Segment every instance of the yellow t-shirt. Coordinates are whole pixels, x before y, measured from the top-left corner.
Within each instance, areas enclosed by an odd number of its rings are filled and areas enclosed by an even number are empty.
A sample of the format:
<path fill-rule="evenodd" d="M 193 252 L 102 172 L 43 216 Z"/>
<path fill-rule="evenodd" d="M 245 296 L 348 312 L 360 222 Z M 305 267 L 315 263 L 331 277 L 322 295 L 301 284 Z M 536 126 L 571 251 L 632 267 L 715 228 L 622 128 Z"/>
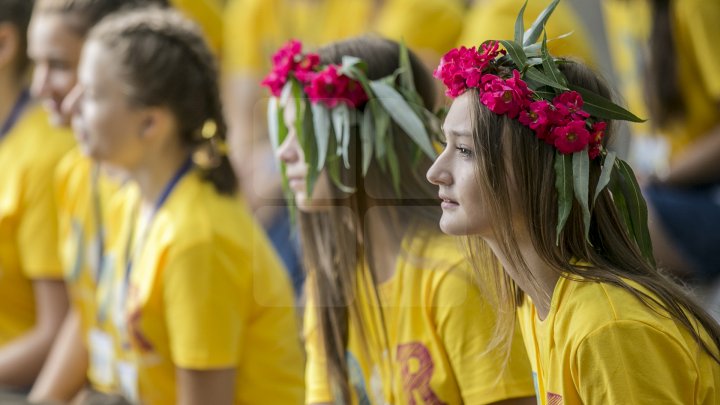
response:
<path fill-rule="evenodd" d="M 545 320 L 540 321 L 531 302 L 527 299 L 517 312 L 536 381 L 538 404 L 597 404 L 716 404 L 720 402 L 720 395 L 716 389 L 720 384 L 720 366 L 698 346 L 687 331 L 670 319 L 653 311 L 623 289 L 603 283 L 574 281 L 561 278 L 556 285 L 551 302 L 551 308 Z"/>
<path fill-rule="evenodd" d="M 0 345 L 4 344 L 30 329 L 35 323 L 35 302 L 31 280 L 40 279 L 62 279 L 62 271 L 58 251 L 57 211 L 53 185 L 53 173 L 58 162 L 74 143 L 72 135 L 69 131 L 52 128 L 45 112 L 39 105 L 31 105 L 26 107 L 13 127 L 0 142 L 0 166 L 2 170 L 0 177 Z"/>
<path fill-rule="evenodd" d="M 693 0 L 671 1 L 673 16 L 672 22 L 675 41 L 675 50 L 679 73 L 679 84 L 687 105 L 687 114 L 686 119 L 663 131 L 671 145 L 671 156 L 675 156 L 695 140 L 705 135 L 713 128 L 720 124 L 720 115 L 718 109 L 720 98 L 720 77 L 716 67 L 720 65 L 720 51 L 715 42 L 720 36 L 720 3 L 716 1 Z M 651 14 L 647 0 L 605 0 L 603 4 L 605 13 L 606 29 L 609 34 L 609 45 L 620 82 L 620 87 L 627 99 L 629 107 L 641 116 L 648 117 L 643 95 L 643 58 L 646 51 L 651 25 Z"/>
<path fill-rule="evenodd" d="M 211 184 L 202 180 L 199 173 L 192 171 L 182 178 L 152 220 L 146 232 L 141 223 L 134 225 L 139 203 L 138 189 L 130 184 L 120 206 L 123 211 L 115 217 L 125 224 L 108 259 L 115 262 L 117 309 L 112 316 L 124 351 L 119 354 L 118 376 L 125 395 L 148 405 L 176 403 L 176 367 L 197 370 L 236 368 L 235 404 L 278 403 L 286 404 L 301 403 L 304 394 L 303 379 L 303 359 L 292 290 L 286 273 L 260 227 L 256 223 L 243 203 L 236 198 L 218 194 Z M 128 288 L 125 294 L 126 251 L 133 262 Z M 128 247 L 131 231 L 135 235 L 132 249 Z"/>
<path fill-rule="evenodd" d="M 464 28 L 459 40 L 460 45 L 469 46 L 478 46 L 487 39 L 513 39 L 515 23 L 518 14 L 524 2 L 520 0 L 480 0 L 472 7 L 465 18 Z M 549 51 L 554 55 L 576 58 L 591 66 L 595 65 L 596 57 L 594 53 L 592 44 L 581 20 L 576 14 L 570 5 L 560 1 L 546 25 Z M 542 11 L 550 4 L 552 0 L 532 0 L 527 3 L 523 16 L 524 25 L 527 30 Z M 570 36 L 559 39 L 554 39 L 571 32 Z"/>
<path fill-rule="evenodd" d="M 319 1 L 297 0 L 230 0 L 226 8 L 224 28 L 224 61 L 228 72 L 241 72 L 262 75 L 269 69 L 271 55 L 290 38 L 300 39 L 308 50 L 324 44 L 369 32 L 374 32 L 395 40 L 404 39 L 408 46 L 419 52 L 430 50 L 441 55 L 453 46 L 461 29 L 463 6 L 461 0 L 388 0 L 376 14 L 373 9 L 373 2 L 365 0 L 323 0 Z"/>
<path fill-rule="evenodd" d="M 107 271 L 101 272 L 101 257 L 109 238 L 116 234 L 107 227 L 110 222 L 107 216 L 111 199 L 120 186 L 120 182 L 110 178 L 95 164 L 81 152 L 79 148 L 74 148 L 61 160 L 55 175 L 60 235 L 61 257 L 65 274 L 65 279 L 72 305 L 81 316 L 82 334 L 90 356 L 88 378 L 93 388 L 105 392 L 116 392 L 118 387 L 113 374 L 112 357 L 114 350 L 103 340 L 103 336 L 109 336 L 109 324 L 103 320 L 107 316 L 100 316 L 98 308 L 98 287 L 101 277 L 105 277 L 107 285 Z"/>
<path fill-rule="evenodd" d="M 207 42 L 216 54 L 219 55 L 222 48 L 223 24 L 223 2 L 220 0 L 171 0 L 171 4 L 184 13 L 201 27 L 206 37 Z"/>
<path fill-rule="evenodd" d="M 518 332 L 508 365 L 500 379 L 504 359 L 498 354 L 483 355 L 492 334 L 494 318 L 492 311 L 472 282 L 469 266 L 452 237 L 432 236 L 427 238 L 417 237 L 404 243 L 403 254 L 398 257 L 396 271 L 391 279 L 379 286 L 379 292 L 385 324 L 383 329 L 379 307 L 369 287 L 359 287 L 357 297 L 362 319 L 358 322 L 350 321 L 349 343 L 347 353 L 349 376 L 355 404 L 405 404 L 412 403 L 441 404 L 484 404 L 510 398 L 533 396 L 531 375 L 527 357 Z M 313 298 L 310 292 L 305 318 L 306 351 L 308 357 L 306 369 L 307 404 L 333 402 L 333 389 L 327 375 L 327 368 Z M 367 273 L 362 271 L 358 276 L 359 280 Z M 359 286 L 369 286 L 369 276 L 367 282 Z M 387 333 L 387 344 L 382 329 Z"/>

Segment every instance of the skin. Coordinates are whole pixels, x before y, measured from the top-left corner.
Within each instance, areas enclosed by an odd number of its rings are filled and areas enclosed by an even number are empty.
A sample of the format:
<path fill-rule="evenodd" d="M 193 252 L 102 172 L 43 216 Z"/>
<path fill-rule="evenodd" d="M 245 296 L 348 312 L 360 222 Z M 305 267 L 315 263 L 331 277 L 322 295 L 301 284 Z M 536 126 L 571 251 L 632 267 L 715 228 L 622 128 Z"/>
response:
<path fill-rule="evenodd" d="M 47 279 L 32 279 L 36 312 L 36 322 L 32 329 L 0 348 L 0 385 L 18 388 L 27 388 L 34 382 L 51 347 L 53 341 L 62 323 L 68 307 L 68 299 L 64 284 L 61 280 Z M 23 78 L 24 74 L 17 72 L 18 52 L 21 52 L 20 34 L 12 24 L 0 24 L 0 122 L 4 122 L 16 102 L 21 91 L 27 84 Z"/>
<path fill-rule="evenodd" d="M 73 127 L 84 150 L 93 158 L 126 171 L 131 179 L 137 182 L 141 192 L 141 215 L 150 212 L 163 189 L 187 159 L 190 152 L 180 139 L 174 115 L 166 107 L 132 107 L 123 90 L 124 83 L 118 82 L 115 57 L 98 42 L 89 42 L 84 49 L 78 71 L 78 85 L 69 98 Z M 211 370 L 195 370 L 176 367 L 178 403 L 183 405 L 218 404 L 233 404 L 235 387 L 235 368 Z"/>
<path fill-rule="evenodd" d="M 559 277 L 555 271 L 544 263 L 533 246 L 521 212 L 515 209 L 512 220 L 522 256 L 540 287 L 539 291 L 526 284 L 512 263 L 502 252 L 493 234 L 489 214 L 478 197 L 483 192 L 475 179 L 475 152 L 472 138 L 471 119 L 469 106 L 470 94 L 466 93 L 454 100 L 445 120 L 443 128 L 448 144 L 427 173 L 428 180 L 439 187 L 439 194 L 443 200 L 442 206 L 443 212 L 440 224 L 442 231 L 452 235 L 478 235 L 484 239 L 504 266 L 505 270 L 515 281 L 521 289 L 531 297 L 541 319 L 545 318 L 550 308 L 550 301 Z"/>

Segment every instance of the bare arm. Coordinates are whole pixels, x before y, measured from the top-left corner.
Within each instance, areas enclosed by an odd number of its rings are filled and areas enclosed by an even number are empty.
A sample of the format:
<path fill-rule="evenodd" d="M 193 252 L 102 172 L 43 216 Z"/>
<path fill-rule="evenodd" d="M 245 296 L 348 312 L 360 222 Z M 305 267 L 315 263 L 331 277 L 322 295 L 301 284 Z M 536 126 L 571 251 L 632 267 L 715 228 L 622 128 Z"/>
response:
<path fill-rule="evenodd" d="M 720 180 L 720 124 L 711 130 L 707 135 L 700 138 L 694 142 L 673 161 L 668 174 L 661 179 L 663 183 L 675 186 L 691 186 L 712 183 L 716 182 Z"/>
<path fill-rule="evenodd" d="M 34 280 L 33 285 L 36 308 L 36 322 L 33 328 L 29 331 L 0 349 L 0 385 L 4 385 L 16 387 L 28 387 L 32 385 L 38 375 L 49 352 L 52 344 L 65 318 L 68 306 L 68 299 L 64 282 L 56 280 Z"/>
<path fill-rule="evenodd" d="M 176 368 L 177 386 L 177 405 L 201 405 L 205 404 L 228 405 L 234 404 L 235 384 L 236 373 L 234 369 L 204 370 L 193 370 L 180 368 Z"/>
<path fill-rule="evenodd" d="M 85 383 L 88 364 L 88 353 L 83 343 L 80 316 L 75 310 L 71 310 L 68 314 L 58 335 L 46 362 L 31 391 L 28 398 L 32 402 L 57 401 L 67 402 L 73 398 L 82 388 Z"/>

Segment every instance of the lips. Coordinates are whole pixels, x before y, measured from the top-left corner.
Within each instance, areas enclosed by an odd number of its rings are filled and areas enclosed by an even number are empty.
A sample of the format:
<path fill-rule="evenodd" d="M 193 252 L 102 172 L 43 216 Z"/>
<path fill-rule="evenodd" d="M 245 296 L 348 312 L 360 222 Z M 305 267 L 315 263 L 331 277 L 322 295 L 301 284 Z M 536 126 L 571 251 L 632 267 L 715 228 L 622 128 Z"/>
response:
<path fill-rule="evenodd" d="M 439 197 L 443 204 L 452 204 L 459 205 L 456 200 L 454 200 L 447 196 L 443 194 L 440 194 Z"/>

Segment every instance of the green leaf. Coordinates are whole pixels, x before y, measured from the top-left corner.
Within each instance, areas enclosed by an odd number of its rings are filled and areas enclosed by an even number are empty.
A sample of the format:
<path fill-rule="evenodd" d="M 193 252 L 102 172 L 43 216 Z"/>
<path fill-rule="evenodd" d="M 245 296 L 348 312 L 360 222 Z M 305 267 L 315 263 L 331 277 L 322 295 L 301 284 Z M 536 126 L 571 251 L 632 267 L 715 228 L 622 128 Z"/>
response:
<path fill-rule="evenodd" d="M 655 264 L 652 248 L 652 244 L 649 233 L 648 224 L 648 213 L 646 203 L 631 167 L 621 159 L 616 159 L 616 165 L 621 176 L 621 189 L 625 199 L 632 226 L 632 236 L 636 242 L 642 254 L 651 265 Z"/>
<path fill-rule="evenodd" d="M 307 195 L 311 196 L 316 181 L 320 172 L 318 168 L 318 149 L 313 124 L 312 112 L 310 108 L 306 108 L 306 103 L 303 99 L 300 107 L 299 110 L 303 116 L 298 117 L 296 124 L 296 129 L 300 135 L 298 138 L 304 153 L 306 163 L 309 169 L 307 174 L 306 187 Z"/>
<path fill-rule="evenodd" d="M 351 187 L 345 185 L 340 178 L 340 159 L 336 156 L 331 156 L 328 160 L 327 170 L 331 179 L 335 186 L 339 188 L 342 192 L 347 193 L 351 193 L 355 192 L 355 188 Z"/>
<path fill-rule="evenodd" d="M 337 147 L 336 154 L 342 157 L 345 166 L 349 168 L 349 157 L 347 148 L 349 144 L 349 136 L 350 118 L 348 106 L 342 102 L 332 109 L 331 116 Z"/>
<path fill-rule="evenodd" d="M 626 201 L 621 186 L 621 175 L 618 170 L 614 170 L 610 180 L 609 187 L 612 197 L 614 203 L 619 216 L 623 223 L 629 239 L 633 239 L 633 230 L 632 223 Z"/>
<path fill-rule="evenodd" d="M 328 151 L 328 146 L 330 134 L 330 114 L 327 108 L 320 104 L 311 104 L 311 105 L 315 135 L 317 139 L 318 153 L 318 158 L 317 169 L 319 172 L 323 168 Z"/>
<path fill-rule="evenodd" d="M 523 20 L 524 12 L 528 2 L 528 0 L 526 0 L 523 6 L 520 10 L 516 20 L 515 25 L 514 41 L 519 44 L 523 43 L 524 29 L 524 22 Z"/>
<path fill-rule="evenodd" d="M 504 46 L 507 51 L 508 55 L 515 64 L 520 71 L 524 70 L 527 61 L 527 57 L 522 47 L 517 43 L 513 41 L 505 40 L 501 40 L 497 42 L 499 42 Z"/>
<path fill-rule="evenodd" d="M 589 242 L 589 233 L 591 217 L 588 203 L 589 193 L 589 157 L 587 149 L 572 154 L 573 171 L 574 191 L 575 196 L 582 209 L 585 235 L 586 240 Z"/>
<path fill-rule="evenodd" d="M 594 194 L 593 201 L 593 207 L 597 198 L 602 191 L 609 183 L 613 168 L 616 157 L 616 153 L 612 151 L 605 156 L 603 163 L 601 174 L 598 180 Z"/>
<path fill-rule="evenodd" d="M 543 87 L 539 89 L 533 89 L 534 93 L 541 98 L 550 101 L 552 101 L 556 94 L 554 91 L 550 90 L 544 90 L 549 88 L 545 86 L 541 86 Z"/>
<path fill-rule="evenodd" d="M 400 174 L 398 158 L 395 150 L 392 137 L 388 137 L 386 142 L 387 156 L 388 165 L 390 170 L 391 178 L 394 190 L 397 196 L 400 197 Z"/>
<path fill-rule="evenodd" d="M 524 51 L 526 55 L 528 58 L 533 57 L 540 57 L 541 55 L 541 44 L 537 43 L 526 46 L 523 46 Z"/>
<path fill-rule="evenodd" d="M 360 129 L 360 134 L 362 146 L 362 175 L 366 176 L 373 154 L 373 120 L 372 115 L 369 109 L 367 109 L 363 114 Z"/>
<path fill-rule="evenodd" d="M 558 195 L 558 216 L 556 232 L 556 246 L 559 242 L 559 236 L 563 229 L 572 208 L 573 195 L 573 190 L 572 161 L 570 156 L 562 154 L 556 150 L 555 157 L 555 185 Z"/>
<path fill-rule="evenodd" d="M 429 135 L 423 123 L 413 110 L 395 89 L 381 82 L 371 80 L 370 84 L 377 98 L 393 119 L 414 142 L 431 158 L 435 158 L 436 153 L 431 144 Z"/>
<path fill-rule="evenodd" d="M 524 33 L 524 37 L 523 46 L 527 46 L 536 43 L 539 38 L 542 31 L 543 31 L 547 21 L 550 16 L 558 4 L 560 0 L 555 0 L 545 9 L 541 13 L 533 23 L 529 29 Z"/>
<path fill-rule="evenodd" d="M 622 120 L 634 122 L 644 122 L 646 121 L 640 118 L 604 97 L 579 86 L 571 85 L 570 89 L 574 90 L 581 94 L 584 102 L 582 109 L 592 115 L 599 118 L 618 120 Z"/>
<path fill-rule="evenodd" d="M 529 67 L 525 73 L 525 77 L 537 82 L 560 90 L 567 91 L 568 87 L 563 85 L 539 70 L 535 67 Z"/>
<path fill-rule="evenodd" d="M 278 112 L 279 112 L 278 101 L 277 97 L 271 97 L 268 103 L 267 112 L 267 117 L 268 133 L 271 143 L 273 150 L 277 150 L 280 144 L 279 139 L 279 128 L 282 124 L 279 120 Z"/>
<path fill-rule="evenodd" d="M 403 40 L 400 42 L 399 57 L 399 66 L 401 69 L 400 80 L 400 86 L 406 90 L 413 92 L 416 92 L 414 81 L 414 75 L 413 73 L 408 50 Z"/>
<path fill-rule="evenodd" d="M 548 50 L 547 45 L 547 38 L 545 33 L 543 34 L 542 49 L 542 63 L 544 72 L 553 82 L 560 84 L 565 87 L 567 87 L 568 83 L 565 77 L 559 70 Z"/>
<path fill-rule="evenodd" d="M 354 76 L 357 74 L 358 70 L 362 72 L 367 71 L 367 63 L 358 57 L 346 55 L 342 57 L 342 63 L 339 72 L 352 78 L 358 80 Z"/>

